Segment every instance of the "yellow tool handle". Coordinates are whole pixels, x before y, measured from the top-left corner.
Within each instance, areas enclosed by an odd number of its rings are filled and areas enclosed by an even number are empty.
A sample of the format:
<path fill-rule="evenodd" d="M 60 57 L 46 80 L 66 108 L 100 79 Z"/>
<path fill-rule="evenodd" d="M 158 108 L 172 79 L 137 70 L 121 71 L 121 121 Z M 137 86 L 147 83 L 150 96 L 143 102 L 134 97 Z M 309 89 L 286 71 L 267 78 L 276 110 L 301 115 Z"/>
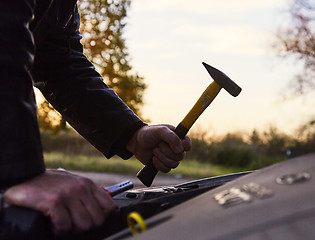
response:
<path fill-rule="evenodd" d="M 214 99 L 218 94 L 220 92 L 221 88 L 216 82 L 212 82 L 203 93 L 190 111 L 176 128 L 174 131 L 182 140 L 184 138 L 191 127 L 198 118 Z M 136 174 L 139 179 L 145 186 L 150 187 L 158 171 L 151 160 Z"/>
<path fill-rule="evenodd" d="M 184 128 L 189 129 L 191 128 L 194 123 L 206 108 L 207 108 L 217 95 L 220 92 L 221 88 L 217 83 L 213 81 L 207 88 L 199 98 L 198 100 L 193 107 L 181 122 L 181 124 Z"/>

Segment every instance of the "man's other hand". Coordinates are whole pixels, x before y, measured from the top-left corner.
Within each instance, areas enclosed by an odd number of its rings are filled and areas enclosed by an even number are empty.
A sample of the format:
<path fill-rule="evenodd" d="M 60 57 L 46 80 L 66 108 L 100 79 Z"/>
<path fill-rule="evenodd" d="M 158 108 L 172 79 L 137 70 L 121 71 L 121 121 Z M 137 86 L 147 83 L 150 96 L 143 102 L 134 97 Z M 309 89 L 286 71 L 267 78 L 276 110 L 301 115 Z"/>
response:
<path fill-rule="evenodd" d="M 46 172 L 28 181 L 10 188 L 5 191 L 5 202 L 9 204 L 26 207 L 37 210 L 50 217 L 55 234 L 60 234 L 71 231 L 76 232 L 85 231 L 102 224 L 108 215 L 115 209 L 115 205 L 112 199 L 107 192 L 97 186 L 89 179 L 75 175 L 65 171 L 53 170 L 47 170 Z"/>

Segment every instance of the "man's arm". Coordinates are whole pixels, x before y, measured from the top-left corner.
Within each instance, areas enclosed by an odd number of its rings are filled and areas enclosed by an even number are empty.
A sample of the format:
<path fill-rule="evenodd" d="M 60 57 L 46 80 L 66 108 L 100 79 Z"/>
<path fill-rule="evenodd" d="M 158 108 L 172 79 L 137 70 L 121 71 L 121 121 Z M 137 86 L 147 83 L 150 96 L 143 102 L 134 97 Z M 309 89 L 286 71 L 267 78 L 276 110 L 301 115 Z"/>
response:
<path fill-rule="evenodd" d="M 27 27 L 33 16 L 34 1 L 22 1 L 2 0 L 0 3 L 0 188 L 5 188 L 26 180 L 45 171 L 44 166 L 37 119 L 35 99 L 34 97 L 32 80 L 29 71 L 34 55 L 34 48 L 32 34 Z"/>
<path fill-rule="evenodd" d="M 11 204 L 39 210 L 51 218 L 54 228 L 57 233 L 65 231 L 82 231 L 101 224 L 106 216 L 112 211 L 115 206 L 110 196 L 103 190 L 87 179 L 64 172 L 49 170 L 45 171 L 40 140 L 32 80 L 29 70 L 33 62 L 34 52 L 34 45 L 32 33 L 28 27 L 33 17 L 35 5 L 35 0 L 1 0 L 0 5 L 0 85 L 0 190 L 5 189 L 4 198 L 5 202 Z"/>
<path fill-rule="evenodd" d="M 46 98 L 80 134 L 84 137 L 108 158 L 116 154 L 123 158 L 128 158 L 133 155 L 126 148 L 126 144 L 134 133 L 141 127 L 145 125 L 126 105 L 116 94 L 114 91 L 106 86 L 101 77 L 95 70 L 93 66 L 83 54 L 82 46 L 80 42 L 81 36 L 79 32 L 79 15 L 76 9 L 73 16 L 65 26 L 56 24 L 52 26 L 54 19 L 50 19 L 50 28 L 46 29 L 44 34 L 35 35 L 35 42 L 38 38 L 42 38 L 37 44 L 37 48 L 32 73 L 35 83 L 42 92 Z"/>
<path fill-rule="evenodd" d="M 108 158 L 116 154 L 125 159 L 131 157 L 133 153 L 144 164 L 153 157 L 153 162 L 159 170 L 166 172 L 177 166 L 179 161 L 183 158 L 184 152 L 190 148 L 190 141 L 188 137 L 182 141 L 170 130 L 170 126 L 146 126 L 126 105 L 115 93 L 114 91 L 106 86 L 101 77 L 95 70 L 93 66 L 83 54 L 82 46 L 80 42 L 81 36 L 79 32 L 79 15 L 76 9 L 75 13 L 65 26 L 57 24 L 45 33 L 45 37 L 42 41 L 38 43 L 34 66 L 32 71 L 36 84 L 41 90 L 49 101 L 66 119 L 77 131 L 89 141 Z M 133 139 L 137 139 L 136 143 Z M 129 147 L 134 145 L 137 147 Z M 135 138 L 135 135 L 140 136 Z"/>

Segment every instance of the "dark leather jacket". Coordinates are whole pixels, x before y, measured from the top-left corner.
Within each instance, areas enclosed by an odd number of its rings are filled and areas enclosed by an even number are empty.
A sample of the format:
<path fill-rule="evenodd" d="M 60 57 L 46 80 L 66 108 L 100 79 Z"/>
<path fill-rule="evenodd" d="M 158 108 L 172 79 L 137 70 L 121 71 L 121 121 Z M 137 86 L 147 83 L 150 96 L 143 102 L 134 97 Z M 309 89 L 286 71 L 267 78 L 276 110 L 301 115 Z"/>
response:
<path fill-rule="evenodd" d="M 81 36 L 79 32 L 79 16 L 75 0 L 0 0 L 0 7 L 0 188 L 4 188 L 31 178 L 45 171 L 37 120 L 36 107 L 33 90 L 33 84 L 40 89 L 46 98 L 66 119 L 77 131 L 108 158 L 116 154 L 125 159 L 130 157 L 131 153 L 125 150 L 126 144 L 135 131 L 145 124 L 128 108 L 116 94 L 104 84 L 101 77 L 83 54 L 83 50 L 80 42 Z"/>

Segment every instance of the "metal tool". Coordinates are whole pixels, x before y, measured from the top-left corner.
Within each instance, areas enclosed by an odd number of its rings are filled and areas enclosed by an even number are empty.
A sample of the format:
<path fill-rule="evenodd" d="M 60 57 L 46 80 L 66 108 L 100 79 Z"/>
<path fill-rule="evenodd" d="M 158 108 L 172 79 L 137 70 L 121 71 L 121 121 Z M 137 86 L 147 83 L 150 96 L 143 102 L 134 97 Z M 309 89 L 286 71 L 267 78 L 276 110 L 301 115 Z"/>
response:
<path fill-rule="evenodd" d="M 107 187 L 108 188 L 102 187 L 102 188 L 109 193 L 112 197 L 118 194 L 133 188 L 133 183 L 131 181 L 127 180 L 125 181 L 124 181 L 120 183 Z"/>
<path fill-rule="evenodd" d="M 220 91 L 223 88 L 234 97 L 238 96 L 242 89 L 226 75 L 219 70 L 203 62 L 202 63 L 214 81 L 211 83 L 203 93 L 190 111 L 176 128 L 174 131 L 182 140 L 188 132 L 191 127 L 201 114 L 209 105 L 214 99 Z M 155 167 L 151 159 L 137 174 L 137 176 L 144 185 L 150 187 L 158 171 Z"/>

